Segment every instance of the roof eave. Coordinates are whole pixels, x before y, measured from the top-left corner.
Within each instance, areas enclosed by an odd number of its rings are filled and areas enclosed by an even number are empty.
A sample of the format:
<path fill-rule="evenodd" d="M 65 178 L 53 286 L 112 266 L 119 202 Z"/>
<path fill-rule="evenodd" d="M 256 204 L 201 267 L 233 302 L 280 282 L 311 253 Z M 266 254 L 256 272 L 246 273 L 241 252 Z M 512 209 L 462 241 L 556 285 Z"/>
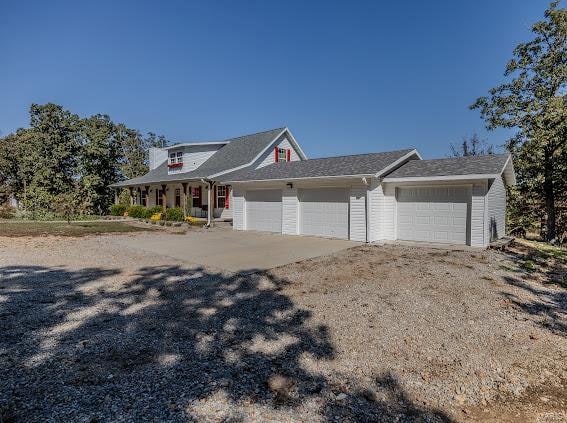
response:
<path fill-rule="evenodd" d="M 427 176 L 398 177 L 386 177 L 382 180 L 385 182 L 415 182 L 444 181 L 467 180 L 474 180 L 489 179 L 493 179 L 501 175 L 498 174 L 465 174 L 463 175 L 449 175 Z"/>

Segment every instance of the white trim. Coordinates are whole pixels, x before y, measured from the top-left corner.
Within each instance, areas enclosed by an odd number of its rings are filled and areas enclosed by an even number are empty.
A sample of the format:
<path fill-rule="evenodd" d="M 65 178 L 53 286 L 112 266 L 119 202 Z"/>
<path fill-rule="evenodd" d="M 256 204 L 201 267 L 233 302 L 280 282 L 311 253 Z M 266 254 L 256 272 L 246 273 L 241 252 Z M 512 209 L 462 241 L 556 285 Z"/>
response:
<path fill-rule="evenodd" d="M 303 151 L 293 135 L 289 129 L 289 128 L 286 127 L 285 129 L 286 129 L 291 139 L 292 142 L 293 140 L 294 145 L 298 151 L 303 161 L 308 159 L 306 155 Z"/>
<path fill-rule="evenodd" d="M 506 163 L 505 163 L 502 171 L 501 174 L 503 177 L 506 173 L 506 168 L 510 167 L 511 180 L 510 181 L 506 181 L 508 186 L 509 185 L 515 185 L 516 183 L 515 171 L 513 165 L 512 157 L 509 153 Z M 503 179 L 506 180 L 505 176 Z"/>
<path fill-rule="evenodd" d="M 382 169 L 377 173 L 376 172 L 375 177 L 379 177 L 383 175 L 390 170 L 400 164 L 401 164 L 412 156 L 416 154 L 420 161 L 422 158 L 418 151 L 415 149 L 412 150 L 405 155 L 389 165 Z"/>
<path fill-rule="evenodd" d="M 337 175 L 327 176 L 305 177 L 288 178 L 276 179 L 269 179 L 251 180 L 237 181 L 239 180 L 231 181 L 222 181 L 226 184 L 235 183 L 241 183 L 264 182 L 282 182 L 296 180 L 319 179 L 323 180 L 327 179 L 342 178 L 355 178 L 370 177 L 374 177 L 374 174 L 359 174 L 357 175 Z"/>
<path fill-rule="evenodd" d="M 251 162 L 242 165 L 229 169 L 213 174 L 207 177 L 211 179 L 222 175 L 228 173 L 245 168 L 250 166 L 258 160 L 272 145 L 281 135 L 288 131 L 287 126 L 254 158 Z"/>
<path fill-rule="evenodd" d="M 438 176 L 414 177 L 401 177 L 395 178 L 385 177 L 382 181 L 386 183 L 393 182 L 418 182 L 425 181 L 423 182 L 434 181 L 442 181 L 465 180 L 488 179 L 495 178 L 500 176 L 500 174 L 472 174 L 468 175 L 460 175 Z"/>

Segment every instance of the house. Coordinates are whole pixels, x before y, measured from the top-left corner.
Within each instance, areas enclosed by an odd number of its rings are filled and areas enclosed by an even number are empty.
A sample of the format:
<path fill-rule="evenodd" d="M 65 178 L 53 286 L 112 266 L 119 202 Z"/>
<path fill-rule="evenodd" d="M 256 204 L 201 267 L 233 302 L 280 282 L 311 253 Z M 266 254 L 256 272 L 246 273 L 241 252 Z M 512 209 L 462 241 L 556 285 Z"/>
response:
<path fill-rule="evenodd" d="M 287 127 L 214 143 L 180 144 L 151 151 L 149 174 L 119 183 L 117 187 L 131 188 L 139 202 L 147 205 L 162 204 L 168 206 L 183 204 L 184 194 L 192 197 L 191 214 L 198 215 L 205 210 L 208 217 L 231 218 L 234 230 L 257 230 L 293 235 L 310 235 L 370 242 L 385 240 L 405 240 L 483 246 L 505 234 L 506 186 L 515 184 L 514 169 L 509 155 L 496 155 L 426 160 L 414 149 L 346 156 L 308 159 Z"/>

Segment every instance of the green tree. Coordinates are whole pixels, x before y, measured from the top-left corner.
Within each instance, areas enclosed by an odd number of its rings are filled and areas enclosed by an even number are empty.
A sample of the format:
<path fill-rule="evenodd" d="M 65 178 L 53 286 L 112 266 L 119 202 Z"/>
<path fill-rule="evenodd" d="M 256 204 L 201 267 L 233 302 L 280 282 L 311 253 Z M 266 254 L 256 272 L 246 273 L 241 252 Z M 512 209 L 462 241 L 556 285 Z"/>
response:
<path fill-rule="evenodd" d="M 116 136 L 116 127 L 107 115 L 98 114 L 82 120 L 82 142 L 79 156 L 80 168 L 80 178 L 79 189 L 83 212 L 101 214 L 106 212 L 113 199 L 114 195 L 109 185 L 118 181 L 119 175 L 118 163 L 121 157 L 121 148 Z"/>
<path fill-rule="evenodd" d="M 61 107 L 51 103 L 43 105 L 32 104 L 30 111 L 31 137 L 29 145 L 31 149 L 26 153 L 33 162 L 35 169 L 30 185 L 41 188 L 52 196 L 71 190 L 78 175 L 78 155 L 80 147 L 79 139 L 80 135 L 80 120 L 77 115 L 72 114 Z"/>
<path fill-rule="evenodd" d="M 494 150 L 493 146 L 489 144 L 484 140 L 480 139 L 476 133 L 473 133 L 473 135 L 469 137 L 463 137 L 461 143 L 456 145 L 450 143 L 451 155 L 456 157 L 465 156 L 472 156 L 487 155 L 494 154 Z"/>
<path fill-rule="evenodd" d="M 550 241 L 556 237 L 558 196 L 565 195 L 557 190 L 565 186 L 565 153 L 567 138 L 567 9 L 559 7 L 559 1 L 553 1 L 545 12 L 545 19 L 532 25 L 533 39 L 516 47 L 505 71 L 507 82 L 490 90 L 488 96 L 478 98 L 471 108 L 479 110 L 489 129 L 500 127 L 516 129 L 516 133 L 507 143 L 507 147 L 513 154 L 517 171 L 519 192 L 535 204 L 541 204 L 545 213 L 545 238 Z"/>

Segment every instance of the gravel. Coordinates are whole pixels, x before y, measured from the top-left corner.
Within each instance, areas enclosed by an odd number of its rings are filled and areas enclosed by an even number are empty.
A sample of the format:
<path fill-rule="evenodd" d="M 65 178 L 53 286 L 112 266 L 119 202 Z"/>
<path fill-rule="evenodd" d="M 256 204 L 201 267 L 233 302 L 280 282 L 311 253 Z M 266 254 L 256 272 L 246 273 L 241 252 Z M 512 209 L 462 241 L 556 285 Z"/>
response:
<path fill-rule="evenodd" d="M 123 248 L 111 242 L 113 237 L 139 235 L 109 235 L 80 238 L 0 238 L 0 421 L 294 421 L 374 421 L 378 420 L 425 421 L 474 420 L 504 403 L 518 402 L 545 386 L 555 394 L 537 392 L 537 398 L 545 398 L 537 412 L 561 412 L 565 395 L 567 340 L 567 291 L 557 285 L 543 284 L 517 266 L 510 255 L 493 251 L 465 252 L 392 245 L 380 246 L 368 245 L 252 275 L 240 276 L 192 266 L 170 258 Z"/>

